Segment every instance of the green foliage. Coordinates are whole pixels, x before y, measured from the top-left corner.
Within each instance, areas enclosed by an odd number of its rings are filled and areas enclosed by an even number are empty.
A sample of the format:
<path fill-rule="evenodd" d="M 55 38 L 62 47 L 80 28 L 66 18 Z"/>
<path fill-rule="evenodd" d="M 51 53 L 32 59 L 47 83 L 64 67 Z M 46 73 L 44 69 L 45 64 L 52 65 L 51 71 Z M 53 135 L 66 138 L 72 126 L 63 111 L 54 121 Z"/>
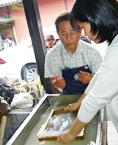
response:
<path fill-rule="evenodd" d="M 5 34 L 6 34 L 12 29 L 10 27 L 6 27 L 8 26 L 4 23 L 0 24 L 0 33 Z M 16 4 L 12 4 L 8 6 L 11 7 L 12 10 L 16 10 L 16 11 L 20 10 L 24 10 L 23 5 L 22 3 L 14 3 Z"/>
<path fill-rule="evenodd" d="M 0 33 L 3 34 L 7 34 L 10 29 L 10 28 L 7 27 L 6 29 L 6 24 L 0 24 Z"/>
<path fill-rule="evenodd" d="M 0 33 L 5 35 L 8 36 L 7 33 L 8 35 L 10 31 L 11 33 L 12 29 L 10 25 L 6 23 L 2 23 L 1 25 L 0 23 Z M 17 11 L 21 11 L 24 10 L 23 5 L 22 3 L 16 3 L 14 4 L 8 5 L 8 7 L 17 12 Z M 12 36 L 9 37 L 14 37 L 12 33 Z M 8 23 L 10 23 L 9 21 Z M 11 34 L 10 33 L 10 35 L 11 35 Z"/>
<path fill-rule="evenodd" d="M 10 5 L 13 11 L 14 10 L 24 10 L 23 5 L 22 3 L 18 3 Z"/>

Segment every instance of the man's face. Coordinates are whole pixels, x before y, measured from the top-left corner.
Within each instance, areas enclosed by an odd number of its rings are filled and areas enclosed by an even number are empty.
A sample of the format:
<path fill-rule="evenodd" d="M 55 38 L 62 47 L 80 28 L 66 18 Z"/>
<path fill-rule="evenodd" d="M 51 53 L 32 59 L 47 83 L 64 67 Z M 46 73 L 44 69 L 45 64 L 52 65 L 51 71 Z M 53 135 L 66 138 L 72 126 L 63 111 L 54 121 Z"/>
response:
<path fill-rule="evenodd" d="M 52 39 L 46 39 L 45 41 L 46 45 L 48 48 L 52 48 L 54 43 L 54 40 Z"/>
<path fill-rule="evenodd" d="M 79 31 L 75 31 L 72 27 L 69 21 L 62 21 L 64 22 L 60 22 L 59 25 L 59 31 L 58 35 L 59 35 L 61 41 L 65 47 L 65 48 L 69 53 L 73 54 L 76 49 L 78 41 L 79 41 L 80 35 Z"/>

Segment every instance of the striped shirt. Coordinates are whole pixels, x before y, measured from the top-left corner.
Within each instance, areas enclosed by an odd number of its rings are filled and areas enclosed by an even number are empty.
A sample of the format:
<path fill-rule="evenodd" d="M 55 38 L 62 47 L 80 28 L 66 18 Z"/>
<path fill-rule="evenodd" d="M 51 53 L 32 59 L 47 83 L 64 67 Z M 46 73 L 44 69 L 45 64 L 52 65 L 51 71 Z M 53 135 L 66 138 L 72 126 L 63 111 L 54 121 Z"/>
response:
<path fill-rule="evenodd" d="M 62 43 L 60 43 L 53 48 L 46 54 L 45 65 L 45 78 L 51 78 L 54 76 L 52 75 L 62 76 L 62 70 L 66 68 L 65 67 L 71 68 L 75 68 L 83 66 L 87 64 L 88 64 L 89 68 L 90 69 L 92 73 L 91 73 L 92 75 L 98 70 L 101 65 L 102 61 L 102 58 L 99 52 L 89 44 L 85 42 L 80 40 L 78 43 L 77 47 L 74 53 L 75 54 L 71 54 L 67 52 Z"/>

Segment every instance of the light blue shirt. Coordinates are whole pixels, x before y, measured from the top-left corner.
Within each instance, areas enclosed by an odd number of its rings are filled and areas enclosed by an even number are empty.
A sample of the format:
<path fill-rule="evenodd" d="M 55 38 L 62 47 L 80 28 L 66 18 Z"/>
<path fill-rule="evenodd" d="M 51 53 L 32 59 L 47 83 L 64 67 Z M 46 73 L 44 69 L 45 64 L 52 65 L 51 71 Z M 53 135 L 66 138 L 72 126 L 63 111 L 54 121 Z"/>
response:
<path fill-rule="evenodd" d="M 102 58 L 99 52 L 89 44 L 85 42 L 80 40 L 78 43 L 77 47 L 73 55 L 67 52 L 62 43 L 60 43 L 53 48 L 47 53 L 45 61 L 45 78 L 51 78 L 54 76 L 52 75 L 62 76 L 62 70 L 66 67 L 71 68 L 75 68 L 83 66 L 87 64 L 88 64 L 89 68 L 90 69 L 92 73 L 91 73 L 92 75 L 98 70 L 101 65 L 102 61 Z"/>

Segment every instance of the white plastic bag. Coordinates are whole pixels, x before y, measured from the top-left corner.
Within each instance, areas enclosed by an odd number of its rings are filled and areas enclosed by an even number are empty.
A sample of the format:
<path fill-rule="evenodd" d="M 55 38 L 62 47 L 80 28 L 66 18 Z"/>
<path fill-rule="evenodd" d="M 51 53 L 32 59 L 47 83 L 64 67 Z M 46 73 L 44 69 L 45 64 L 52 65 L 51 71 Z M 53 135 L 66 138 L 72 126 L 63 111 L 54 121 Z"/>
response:
<path fill-rule="evenodd" d="M 10 106 L 12 107 L 10 108 L 23 109 L 30 109 L 33 105 L 33 101 L 34 99 L 32 95 L 28 93 L 22 93 L 18 94 L 15 94 L 15 95 L 12 101 Z"/>

